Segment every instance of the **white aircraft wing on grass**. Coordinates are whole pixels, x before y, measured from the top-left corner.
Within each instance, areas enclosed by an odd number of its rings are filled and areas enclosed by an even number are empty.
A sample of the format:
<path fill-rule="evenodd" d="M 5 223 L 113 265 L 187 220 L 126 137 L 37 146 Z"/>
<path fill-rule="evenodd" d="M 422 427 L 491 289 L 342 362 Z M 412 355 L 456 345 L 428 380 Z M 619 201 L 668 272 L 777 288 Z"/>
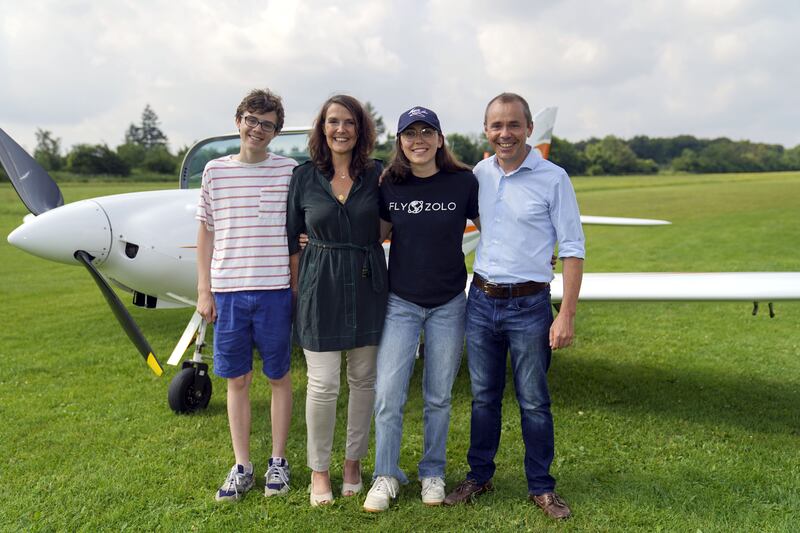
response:
<path fill-rule="evenodd" d="M 742 272 L 666 273 L 584 273 L 579 297 L 580 301 L 756 301 L 800 300 L 800 272 Z M 560 301 L 563 293 L 562 276 L 557 274 L 551 285 L 551 294 L 554 301 Z"/>
<path fill-rule="evenodd" d="M 675 272 L 637 273 L 583 273 L 579 301 L 725 301 L 770 302 L 785 300 L 800 300 L 800 272 L 715 272 L 697 273 Z M 561 274 L 556 274 L 550 284 L 551 298 L 554 303 L 559 303 L 563 295 L 563 282 Z M 472 273 L 468 278 L 468 287 L 472 280 Z"/>

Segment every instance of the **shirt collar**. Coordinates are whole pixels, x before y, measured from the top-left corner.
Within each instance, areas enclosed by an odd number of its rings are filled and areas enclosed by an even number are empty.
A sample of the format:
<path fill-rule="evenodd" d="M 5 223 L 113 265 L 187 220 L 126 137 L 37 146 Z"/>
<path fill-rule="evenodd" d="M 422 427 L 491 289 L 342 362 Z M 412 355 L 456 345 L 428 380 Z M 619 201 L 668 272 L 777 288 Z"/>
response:
<path fill-rule="evenodd" d="M 495 153 L 492 157 L 492 164 L 497 171 L 502 175 L 510 176 L 515 174 L 524 169 L 529 170 L 535 169 L 543 159 L 538 149 L 526 144 L 526 147 L 529 149 L 526 157 L 518 168 L 507 174 L 503 170 L 500 166 Z"/>

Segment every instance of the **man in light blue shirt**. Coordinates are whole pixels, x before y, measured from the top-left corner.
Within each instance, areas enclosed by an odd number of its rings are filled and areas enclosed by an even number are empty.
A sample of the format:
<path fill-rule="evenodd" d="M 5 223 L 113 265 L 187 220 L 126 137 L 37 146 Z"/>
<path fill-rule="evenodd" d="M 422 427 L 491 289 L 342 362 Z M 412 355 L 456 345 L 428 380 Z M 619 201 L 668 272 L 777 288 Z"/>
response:
<path fill-rule="evenodd" d="M 534 128 L 529 105 L 520 95 L 504 92 L 490 101 L 485 112 L 485 133 L 496 154 L 480 163 L 473 170 L 479 181 L 479 207 L 481 223 L 481 238 L 473 267 L 474 275 L 467 306 L 466 338 L 473 399 L 472 406 L 470 448 L 468 454 L 470 470 L 465 480 L 444 501 L 450 505 L 468 501 L 491 489 L 495 466 L 494 460 L 500 441 L 502 400 L 505 383 L 506 355 L 510 350 L 517 399 L 520 406 L 522 433 L 526 451 L 524 463 L 530 499 L 551 518 L 562 519 L 571 516 L 570 508 L 555 492 L 555 480 L 548 472 L 554 456 L 553 425 L 546 374 L 550 364 L 551 350 L 570 346 L 574 333 L 574 319 L 583 270 L 584 240 L 575 194 L 566 171 L 548 161 L 526 143 Z M 556 245 L 563 264 L 563 296 L 559 313 L 554 321 L 551 310 L 549 284 L 553 277 L 550 259 Z"/>

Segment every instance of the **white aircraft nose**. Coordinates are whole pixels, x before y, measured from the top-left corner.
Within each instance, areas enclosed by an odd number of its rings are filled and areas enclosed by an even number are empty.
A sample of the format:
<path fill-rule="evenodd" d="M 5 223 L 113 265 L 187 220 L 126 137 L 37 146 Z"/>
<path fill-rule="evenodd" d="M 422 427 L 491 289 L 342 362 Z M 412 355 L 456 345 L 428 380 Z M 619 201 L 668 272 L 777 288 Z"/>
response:
<path fill-rule="evenodd" d="M 8 237 L 8 243 L 29 253 L 45 259 L 70 264 L 78 264 L 73 254 L 78 250 L 84 250 L 97 259 L 96 263 L 102 263 L 109 254 L 111 243 L 111 226 L 106 214 L 97 202 L 90 200 L 85 200 L 58 207 L 34 217 L 26 217 L 24 224 L 14 230 Z"/>

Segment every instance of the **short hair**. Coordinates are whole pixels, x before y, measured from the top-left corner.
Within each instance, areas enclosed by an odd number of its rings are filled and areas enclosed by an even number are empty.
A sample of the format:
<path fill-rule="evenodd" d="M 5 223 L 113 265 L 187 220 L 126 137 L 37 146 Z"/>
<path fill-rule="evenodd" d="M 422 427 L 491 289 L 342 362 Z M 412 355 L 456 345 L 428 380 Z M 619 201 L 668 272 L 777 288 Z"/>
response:
<path fill-rule="evenodd" d="M 508 92 L 504 92 L 491 99 L 486 107 L 484 118 L 484 125 L 485 127 L 488 115 L 488 111 L 490 107 L 494 102 L 498 101 L 502 103 L 509 103 L 518 102 L 522 104 L 523 110 L 528 126 L 533 124 L 532 114 L 528 102 L 519 94 Z"/>
<path fill-rule="evenodd" d="M 401 136 L 397 135 L 396 141 L 389 165 L 385 171 L 385 176 L 393 183 L 403 183 L 413 174 L 411 168 L 410 162 L 403 151 L 402 146 Z M 435 160 L 436 166 L 439 171 L 451 172 L 455 172 L 463 170 L 471 170 L 469 166 L 458 160 L 458 158 L 448 149 L 446 140 L 441 132 L 437 131 L 437 135 L 441 136 L 443 141 L 442 146 L 436 149 Z"/>
<path fill-rule="evenodd" d="M 242 119 L 245 112 L 263 114 L 275 111 L 277 117 L 276 126 L 276 133 L 280 132 L 284 124 L 285 115 L 281 97 L 272 92 L 268 89 L 253 89 L 241 102 L 237 107 L 235 117 L 237 121 Z"/>
<path fill-rule="evenodd" d="M 325 124 L 327 111 L 332 104 L 338 104 L 346 108 L 351 114 L 355 122 L 357 139 L 353 151 L 349 172 L 353 178 L 361 175 L 365 169 L 371 167 L 374 163 L 369 157 L 374 148 L 377 136 L 373 119 L 364 109 L 363 105 L 354 97 L 347 95 L 340 94 L 329 97 L 322 106 L 314 122 L 308 144 L 310 158 L 316 167 L 326 175 L 333 174 L 333 166 L 331 154 L 325 135 Z"/>

